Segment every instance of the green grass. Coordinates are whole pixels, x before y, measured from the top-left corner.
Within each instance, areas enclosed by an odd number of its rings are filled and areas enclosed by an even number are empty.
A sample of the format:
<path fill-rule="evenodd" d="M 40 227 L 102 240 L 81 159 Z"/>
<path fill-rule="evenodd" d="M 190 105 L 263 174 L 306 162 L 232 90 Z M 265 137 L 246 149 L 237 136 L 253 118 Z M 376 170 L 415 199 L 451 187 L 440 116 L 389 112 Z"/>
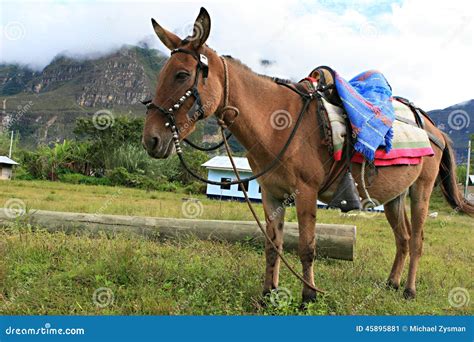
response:
<path fill-rule="evenodd" d="M 305 312 L 299 311 L 301 284 L 282 266 L 280 285 L 290 299 L 274 303 L 268 299 L 266 308 L 259 305 L 263 278 L 264 262 L 263 248 L 254 245 L 207 242 L 191 238 L 164 243 L 159 243 L 140 237 L 125 235 L 77 236 L 46 232 L 36 227 L 29 227 L 20 221 L 10 229 L 0 229 L 0 314 L 238 314 L 286 315 L 291 314 L 371 314 L 391 314 L 410 315 L 431 314 L 464 315 L 473 313 L 472 304 L 458 308 L 451 306 L 448 300 L 449 291 L 456 287 L 466 288 L 473 299 L 473 247 L 472 219 L 458 214 L 453 215 L 438 203 L 440 213 L 437 219 L 428 219 L 425 230 L 424 255 L 420 263 L 416 300 L 405 301 L 401 292 L 385 290 L 384 284 L 391 266 L 395 249 L 393 235 L 383 214 L 364 216 L 343 216 L 334 211 L 319 210 L 318 217 L 322 223 L 355 223 L 358 228 L 356 259 L 352 262 L 324 259 L 315 262 L 315 277 L 317 285 L 327 291 Z M 31 208 L 85 212 L 94 212 L 103 207 L 102 213 L 181 217 L 181 198 L 187 195 L 108 187 L 82 186 L 48 182 L 0 182 L 1 203 L 11 198 L 20 198 Z M 244 203 L 211 201 L 199 196 L 204 208 L 201 218 L 220 219 L 251 219 Z M 93 301 L 94 290 L 108 288 L 114 299 L 106 305 L 99 305 Z M 289 260 L 299 269 L 299 261 L 296 255 L 288 253 Z M 290 219 L 294 220 L 294 209 L 289 210 Z M 406 279 L 405 271 L 402 282 Z"/>
<path fill-rule="evenodd" d="M 13 181 L 9 182 L 0 182 L 0 208 L 11 198 L 18 198 L 25 202 L 29 208 L 58 211 L 62 211 L 109 214 L 184 218 L 181 204 L 191 198 L 195 198 L 201 201 L 203 208 L 202 214 L 199 218 L 210 219 L 251 220 L 252 216 L 245 208 L 245 204 L 237 202 L 225 201 L 221 202 L 208 199 L 203 195 L 190 195 L 183 192 L 179 193 L 148 191 L 130 188 L 103 186 L 75 185 L 66 183 L 43 181 Z M 263 215 L 262 205 L 257 205 L 258 212 Z M 295 220 L 295 214 L 290 213 L 289 218 Z"/>

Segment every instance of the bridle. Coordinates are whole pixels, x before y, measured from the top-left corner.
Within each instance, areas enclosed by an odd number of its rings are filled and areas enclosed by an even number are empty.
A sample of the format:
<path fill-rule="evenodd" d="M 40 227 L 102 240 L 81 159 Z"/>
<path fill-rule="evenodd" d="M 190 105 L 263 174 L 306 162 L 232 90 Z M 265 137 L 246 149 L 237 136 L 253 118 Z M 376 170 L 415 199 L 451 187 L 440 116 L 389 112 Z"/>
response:
<path fill-rule="evenodd" d="M 202 72 L 203 83 L 205 84 L 209 72 L 208 59 L 204 54 L 198 54 L 194 51 L 181 48 L 177 48 L 171 51 L 171 55 L 178 53 L 185 53 L 193 57 L 197 62 L 195 79 L 192 87 L 185 92 L 183 96 L 180 97 L 178 101 L 167 110 L 160 106 L 155 104 L 150 99 L 142 102 L 146 107 L 148 111 L 150 109 L 156 109 L 168 119 L 164 126 L 171 129 L 177 153 L 181 154 L 182 150 L 179 144 L 179 135 L 176 126 L 176 121 L 174 112 L 179 109 L 184 102 L 190 97 L 192 96 L 196 99 L 187 114 L 189 120 L 193 121 L 197 121 L 204 118 L 204 106 L 203 108 L 201 97 L 198 90 L 199 77 Z M 225 144 L 223 141 L 211 147 L 202 147 L 195 144 L 186 138 L 182 139 L 189 145 L 194 148 L 203 151 L 211 151 L 216 150 Z M 232 135 L 232 133 L 228 133 L 226 136 L 228 140 Z"/>
<path fill-rule="evenodd" d="M 189 89 L 167 110 L 161 106 L 157 105 L 151 100 L 141 102 L 146 106 L 147 110 L 154 109 L 158 110 L 162 114 L 164 115 L 167 120 L 164 126 L 171 129 L 177 153 L 181 154 L 182 150 L 179 144 L 179 140 L 178 131 L 176 127 L 176 120 L 174 112 L 179 109 L 188 98 L 192 96 L 195 99 L 191 108 L 187 114 L 190 121 L 197 121 L 204 118 L 204 109 L 202 103 L 201 97 L 198 90 L 198 86 L 200 74 L 202 73 L 203 83 L 205 84 L 209 72 L 208 59 L 204 54 L 198 54 L 194 51 L 181 48 L 177 48 L 171 51 L 171 55 L 178 53 L 184 53 L 193 57 L 197 62 L 195 77 L 192 87 Z M 193 144 L 186 140 L 192 147 Z"/>
<path fill-rule="evenodd" d="M 189 167 L 184 158 L 179 138 L 179 132 L 176 125 L 175 113 L 189 97 L 193 96 L 195 100 L 191 108 L 188 113 L 188 119 L 197 121 L 204 118 L 204 110 L 198 89 L 199 79 L 201 71 L 204 85 L 209 73 L 208 59 L 205 55 L 196 53 L 194 51 L 181 48 L 177 48 L 171 51 L 171 55 L 178 53 L 185 53 L 193 57 L 197 62 L 196 73 L 193 85 L 174 105 L 167 110 L 149 100 L 141 102 L 147 106 L 147 110 L 155 109 L 165 116 L 166 119 L 165 126 L 171 130 L 172 135 L 178 157 L 181 163 L 188 173 L 195 178 L 205 183 L 218 186 L 227 185 L 242 184 L 258 178 L 269 172 L 279 164 L 291 143 L 302 121 L 304 115 L 309 105 L 312 100 L 321 96 L 319 91 L 312 93 L 304 93 L 289 85 L 276 80 L 277 83 L 287 87 L 297 93 L 303 100 L 303 104 L 295 124 L 286 143 L 271 163 L 260 172 L 249 177 L 232 181 L 222 182 L 209 180 L 200 176 Z M 237 108 L 229 105 L 229 82 L 227 62 L 224 57 L 220 56 L 224 69 L 224 104 L 217 114 L 219 124 L 223 129 L 227 128 L 224 118 L 225 111 L 233 111 L 236 118 L 240 112 Z M 204 151 L 208 151 L 215 150 L 224 145 L 226 140 L 233 134 L 229 133 L 220 143 L 209 148 L 204 148 L 194 144 L 185 138 L 183 140 L 192 147 Z"/>

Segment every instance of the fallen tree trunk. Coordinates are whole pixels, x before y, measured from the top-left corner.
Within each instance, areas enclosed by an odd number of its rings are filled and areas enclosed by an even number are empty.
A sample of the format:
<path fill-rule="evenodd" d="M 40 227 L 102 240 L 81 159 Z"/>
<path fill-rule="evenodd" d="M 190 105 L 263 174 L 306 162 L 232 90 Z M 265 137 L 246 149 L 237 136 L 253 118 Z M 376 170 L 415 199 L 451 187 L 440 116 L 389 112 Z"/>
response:
<path fill-rule="evenodd" d="M 34 226 L 42 227 L 50 231 L 64 231 L 68 233 L 75 233 L 83 231 L 98 232 L 103 231 L 107 233 L 127 232 L 158 239 L 177 238 L 191 235 L 201 239 L 233 242 L 254 241 L 263 243 L 264 237 L 255 222 L 247 221 L 233 221 L 163 218 L 113 215 L 104 215 L 36 210 L 31 210 L 19 219 Z M 355 251 L 356 227 L 348 225 L 328 224 L 317 223 L 316 228 L 316 246 L 317 256 L 346 260 L 353 260 Z M 284 246 L 285 250 L 296 250 L 298 243 L 298 229 L 296 223 L 285 223 L 285 231 Z M 0 225 L 10 225 L 15 219 L 15 213 L 6 208 L 0 211 Z"/>

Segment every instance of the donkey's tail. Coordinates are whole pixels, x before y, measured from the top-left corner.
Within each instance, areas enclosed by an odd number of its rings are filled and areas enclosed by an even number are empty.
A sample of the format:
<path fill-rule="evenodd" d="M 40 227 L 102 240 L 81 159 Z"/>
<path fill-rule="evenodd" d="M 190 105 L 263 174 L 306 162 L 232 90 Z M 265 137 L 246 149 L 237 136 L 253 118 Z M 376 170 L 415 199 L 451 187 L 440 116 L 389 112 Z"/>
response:
<path fill-rule="evenodd" d="M 445 198 L 452 208 L 458 211 L 464 212 L 470 216 L 474 216 L 474 204 L 466 200 L 461 193 L 457 185 L 455 159 L 451 141 L 448 136 L 443 133 L 444 138 L 446 145 L 443 151 L 439 172 L 439 181 L 442 192 Z"/>

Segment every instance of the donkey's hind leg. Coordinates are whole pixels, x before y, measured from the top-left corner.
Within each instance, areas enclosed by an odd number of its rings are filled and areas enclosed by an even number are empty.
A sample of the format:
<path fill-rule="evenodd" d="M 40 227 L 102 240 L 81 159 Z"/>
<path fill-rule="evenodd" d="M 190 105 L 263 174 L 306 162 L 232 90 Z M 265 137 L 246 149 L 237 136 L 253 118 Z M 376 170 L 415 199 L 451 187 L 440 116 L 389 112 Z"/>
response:
<path fill-rule="evenodd" d="M 411 231 L 411 225 L 406 212 L 405 204 L 406 192 L 384 205 L 384 212 L 392 228 L 395 237 L 396 247 L 396 253 L 392 268 L 386 285 L 397 290 L 400 284 L 400 280 L 408 251 L 408 243 Z"/>
<path fill-rule="evenodd" d="M 282 201 L 276 199 L 264 189 L 262 189 L 262 196 L 266 222 L 266 232 L 277 248 L 281 253 L 283 249 L 283 232 L 285 209 Z M 278 286 L 279 278 L 280 258 L 277 253 L 269 242 L 265 239 L 265 245 L 266 267 L 263 294 L 265 297 L 272 289 L 276 289 Z"/>

